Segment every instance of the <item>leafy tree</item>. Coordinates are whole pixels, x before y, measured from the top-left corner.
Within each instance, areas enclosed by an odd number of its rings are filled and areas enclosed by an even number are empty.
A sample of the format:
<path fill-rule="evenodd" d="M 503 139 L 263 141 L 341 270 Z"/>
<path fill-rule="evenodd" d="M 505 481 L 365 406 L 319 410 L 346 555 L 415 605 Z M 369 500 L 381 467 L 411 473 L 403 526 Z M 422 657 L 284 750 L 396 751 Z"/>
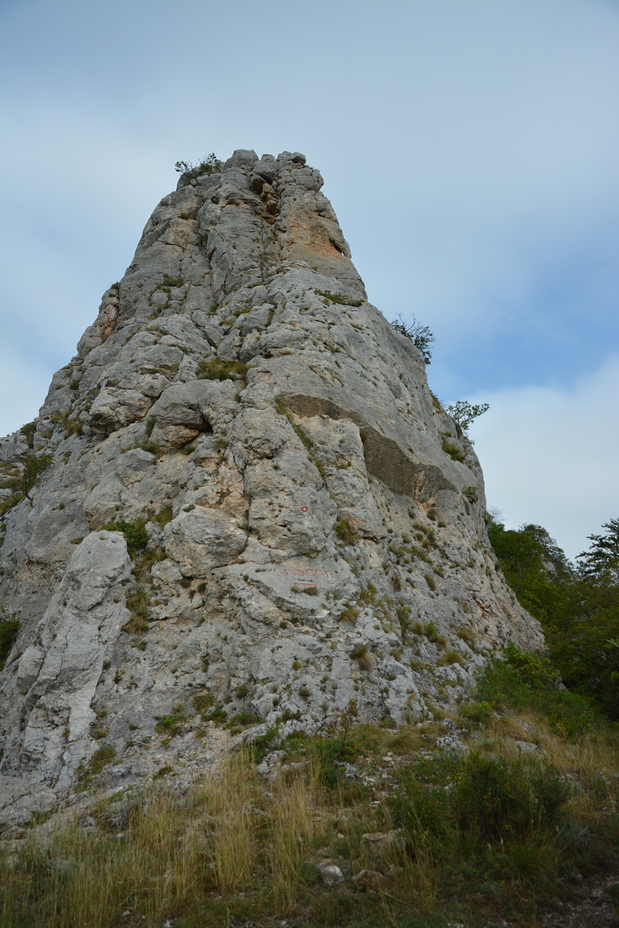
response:
<path fill-rule="evenodd" d="M 594 700 L 610 717 L 619 718 L 619 698 L 618 649 L 614 644 L 619 637 L 619 581 L 616 565 L 618 519 L 603 525 L 609 531 L 603 535 L 591 535 L 591 550 L 579 555 L 580 566 L 572 564 L 544 528 L 534 525 L 523 525 L 518 531 L 505 529 L 504 525 L 489 517 L 488 531 L 490 540 L 506 578 L 521 604 L 542 624 L 551 658 L 558 668 L 565 684 L 571 689 Z"/>
<path fill-rule="evenodd" d="M 592 543 L 589 550 L 576 556 L 583 574 L 589 578 L 598 580 L 608 578 L 615 584 L 619 583 L 619 519 L 612 519 L 608 522 L 603 524 L 603 528 L 607 529 L 606 535 L 593 535 L 587 536 Z"/>
<path fill-rule="evenodd" d="M 20 488 L 26 497 L 31 500 L 29 493 L 37 481 L 41 474 L 51 466 L 53 462 L 53 456 L 47 453 L 35 454 L 32 453 L 25 456 L 22 467 L 22 472 L 20 480 Z"/>
<path fill-rule="evenodd" d="M 407 325 L 402 317 L 399 313 L 397 319 L 390 323 L 393 328 L 400 334 L 411 340 L 415 346 L 420 352 L 426 364 L 430 364 L 432 355 L 430 349 L 430 345 L 435 341 L 435 337 L 429 327 L 421 324 L 413 314 L 411 325 Z"/>
<path fill-rule="evenodd" d="M 467 432 L 470 425 L 475 419 L 489 410 L 489 403 L 476 404 L 472 404 L 466 401 L 460 400 L 454 404 L 445 407 L 447 412 L 455 422 L 459 436 L 464 432 Z"/>

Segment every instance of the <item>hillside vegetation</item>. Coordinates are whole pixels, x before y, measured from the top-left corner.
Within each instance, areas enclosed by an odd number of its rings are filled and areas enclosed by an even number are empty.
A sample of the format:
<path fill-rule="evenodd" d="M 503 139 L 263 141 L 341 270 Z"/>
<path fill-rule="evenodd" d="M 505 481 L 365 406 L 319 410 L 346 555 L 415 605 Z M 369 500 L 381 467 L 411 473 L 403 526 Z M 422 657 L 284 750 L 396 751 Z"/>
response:
<path fill-rule="evenodd" d="M 523 606 L 540 621 L 543 627 L 550 656 L 567 688 L 592 700 L 608 717 L 618 720 L 619 713 L 619 519 L 613 519 L 604 525 L 605 533 L 590 536 L 590 548 L 578 556 L 576 565 L 569 562 L 564 553 L 544 529 L 537 525 L 526 525 L 517 531 L 507 529 L 492 519 L 488 527 L 490 540 L 506 578 Z"/>
<path fill-rule="evenodd" d="M 548 912 L 560 918 L 549 925 L 592 924 L 590 910 L 582 923 L 561 920 L 591 880 L 613 892 L 619 845 L 619 739 L 617 729 L 587 699 L 562 687 L 550 660 L 512 648 L 489 663 L 472 699 L 452 715 L 395 730 L 354 724 L 354 707 L 329 738 L 292 737 L 278 745 L 276 732 L 230 758 L 221 775 L 180 793 L 172 771 L 162 771 L 162 779 L 145 790 L 132 789 L 97 799 L 79 821 L 34 822 L 31 834 L 6 853 L 2 875 L 4 928 L 56 928 L 140 926 L 186 928 L 258 926 L 398 926 L 414 928 L 497 925 L 538 926 Z M 265 757 L 278 763 L 259 767 Z"/>
<path fill-rule="evenodd" d="M 183 791 L 172 769 L 163 769 L 148 788 L 94 795 L 85 815 L 34 816 L 29 833 L 5 844 L 2 871 L 2 928 L 138 928 L 274 925 L 428 928 L 506 924 L 513 926 L 610 924 L 619 892 L 619 744 L 616 658 L 619 632 L 618 520 L 612 520 L 574 567 L 542 528 L 531 525 L 514 532 L 493 520 L 489 527 L 493 548 L 519 600 L 542 622 L 549 644 L 549 655 L 529 654 L 511 645 L 488 662 L 469 701 L 447 716 L 438 710 L 425 721 L 398 729 L 356 724 L 354 703 L 327 738 L 293 735 L 281 742 L 276 729 L 228 759 L 220 774 Z M 575 913 L 591 884 L 598 886 L 597 909 L 587 905 L 580 921 Z"/>

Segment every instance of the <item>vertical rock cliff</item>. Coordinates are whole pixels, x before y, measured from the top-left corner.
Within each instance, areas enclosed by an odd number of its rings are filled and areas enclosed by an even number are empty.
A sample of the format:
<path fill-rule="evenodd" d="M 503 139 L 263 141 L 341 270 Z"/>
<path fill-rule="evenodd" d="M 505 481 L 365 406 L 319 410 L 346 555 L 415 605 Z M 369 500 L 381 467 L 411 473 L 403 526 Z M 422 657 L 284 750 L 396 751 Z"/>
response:
<path fill-rule="evenodd" d="M 20 621 L 20 631 L 1 676 L 4 784 L 37 783 L 59 794 L 73 786 L 103 735 L 118 759 L 146 757 L 158 742 L 161 719 L 175 718 L 178 730 L 196 706 L 210 707 L 214 719 L 250 719 L 287 730 L 322 730 L 347 711 L 362 720 L 396 722 L 421 717 L 462 695 L 485 654 L 511 641 L 532 649 L 544 643 L 538 624 L 519 607 L 495 565 L 485 530 L 483 478 L 474 450 L 428 389 L 422 356 L 369 302 L 329 201 L 320 192 L 323 178 L 296 152 L 258 158 L 254 151 L 238 151 L 222 166 L 196 176 L 189 172 L 154 211 L 124 278 L 105 292 L 97 319 L 80 340 L 77 354 L 55 377 L 36 423 L 1 441 L 6 530 L 2 553 L 2 608 Z M 23 466 L 32 459 L 51 463 L 23 498 Z"/>

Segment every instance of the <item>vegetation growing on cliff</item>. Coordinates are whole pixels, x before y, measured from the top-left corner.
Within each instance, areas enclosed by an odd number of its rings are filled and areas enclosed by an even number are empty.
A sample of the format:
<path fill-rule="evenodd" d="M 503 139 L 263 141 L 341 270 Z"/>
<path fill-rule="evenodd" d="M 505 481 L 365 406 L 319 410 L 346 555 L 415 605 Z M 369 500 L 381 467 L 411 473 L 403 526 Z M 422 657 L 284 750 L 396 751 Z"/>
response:
<path fill-rule="evenodd" d="M 410 324 L 406 323 L 399 313 L 398 317 L 390 323 L 394 330 L 409 339 L 421 353 L 426 364 L 431 364 L 432 353 L 430 349 L 431 344 L 435 341 L 435 336 L 429 327 L 418 321 L 414 315 Z"/>
<path fill-rule="evenodd" d="M 213 152 L 196 164 L 183 160 L 175 162 L 175 170 L 181 174 L 181 178 L 182 186 L 186 186 L 194 179 L 202 175 L 209 174 L 220 170 L 222 165 L 221 161 Z"/>
<path fill-rule="evenodd" d="M 176 928 L 256 924 L 270 928 L 284 919 L 307 926 L 430 928 L 456 923 L 471 925 L 508 922 L 524 926 L 540 925 L 545 913 L 575 899 L 593 874 L 600 878 L 617 863 L 619 782 L 614 774 L 619 746 L 616 727 L 604 722 L 586 699 L 563 689 L 549 660 L 511 648 L 488 665 L 471 700 L 445 721 L 440 714 L 419 725 L 406 725 L 397 730 L 354 724 L 354 712 L 343 714 L 341 725 L 325 737 L 292 736 L 280 742 L 274 730 L 244 753 L 231 756 L 221 776 L 209 778 L 188 791 L 178 788 L 172 768 L 163 768 L 150 786 L 93 800 L 86 828 L 75 823 L 36 834 L 7 855 L 1 881 L 3 897 L 0 924 L 14 928 L 36 924 L 43 928 L 160 926 L 169 918 Z M 255 765 L 276 746 L 283 754 L 283 770 L 271 780 L 260 776 Z M 159 724 L 171 727 L 175 719 L 166 717 Z"/>

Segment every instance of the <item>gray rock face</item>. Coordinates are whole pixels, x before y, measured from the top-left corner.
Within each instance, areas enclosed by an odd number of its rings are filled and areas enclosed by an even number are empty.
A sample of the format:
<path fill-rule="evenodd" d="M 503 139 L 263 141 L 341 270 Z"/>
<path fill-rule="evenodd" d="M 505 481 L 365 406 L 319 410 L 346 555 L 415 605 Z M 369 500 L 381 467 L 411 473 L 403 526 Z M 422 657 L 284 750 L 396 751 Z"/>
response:
<path fill-rule="evenodd" d="M 77 355 L 56 375 L 36 423 L 0 442 L 7 513 L 2 559 L 2 607 L 20 620 L 20 633 L 1 677 L 3 757 L 0 772 L 22 797 L 26 781 L 63 793 L 96 751 L 102 728 L 121 765 L 129 743 L 157 744 L 156 720 L 181 706 L 185 717 L 193 713 L 192 697 L 207 695 L 230 718 L 242 713 L 269 728 L 320 730 L 346 712 L 364 720 L 420 718 L 462 694 L 487 652 L 512 641 L 531 649 L 544 643 L 538 624 L 519 607 L 495 566 L 485 529 L 483 480 L 475 452 L 428 390 L 422 356 L 370 303 L 329 202 L 320 192 L 322 178 L 298 152 L 270 156 L 239 150 L 216 172 L 181 182 L 152 213 L 127 274 L 103 296 L 99 314 L 79 342 Z M 10 494 L 26 455 L 51 454 L 53 462 L 26 498 Z"/>

